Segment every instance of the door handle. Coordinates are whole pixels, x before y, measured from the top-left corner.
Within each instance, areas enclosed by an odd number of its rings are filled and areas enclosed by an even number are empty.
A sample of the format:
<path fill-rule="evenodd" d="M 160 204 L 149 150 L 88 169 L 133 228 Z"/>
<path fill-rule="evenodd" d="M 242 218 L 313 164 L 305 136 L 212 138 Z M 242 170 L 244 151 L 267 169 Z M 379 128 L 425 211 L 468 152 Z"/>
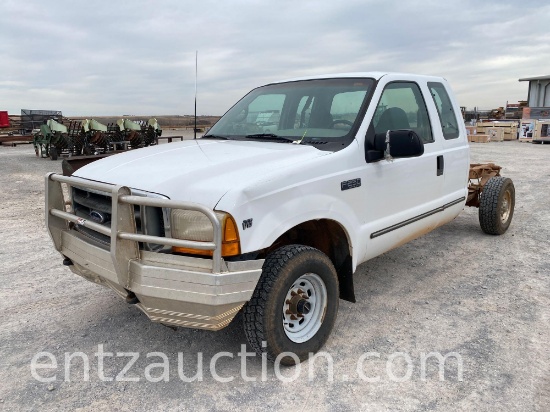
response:
<path fill-rule="evenodd" d="M 444 171 L 444 159 L 443 155 L 439 155 L 438 157 L 437 155 L 437 176 L 439 176 L 443 175 Z"/>

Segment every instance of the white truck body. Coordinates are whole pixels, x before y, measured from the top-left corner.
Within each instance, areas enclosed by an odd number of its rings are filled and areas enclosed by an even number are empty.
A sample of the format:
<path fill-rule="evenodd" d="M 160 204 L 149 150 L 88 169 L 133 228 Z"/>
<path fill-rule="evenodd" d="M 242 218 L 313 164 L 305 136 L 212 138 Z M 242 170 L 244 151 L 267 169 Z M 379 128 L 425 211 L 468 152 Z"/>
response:
<path fill-rule="evenodd" d="M 240 308 L 250 299 L 260 276 L 264 257 L 261 251 L 268 250 L 294 228 L 309 222 L 331 222 L 341 228 L 351 261 L 351 273 L 360 264 L 432 230 L 456 217 L 464 207 L 468 195 L 469 147 L 459 108 L 446 81 L 442 78 L 406 74 L 377 72 L 342 74 L 295 79 L 278 84 L 327 79 L 369 79 L 372 83 L 367 93 L 365 108 L 356 123 L 354 134 L 341 150 L 324 150 L 313 144 L 296 144 L 257 139 L 241 140 L 205 138 L 144 148 L 105 158 L 79 169 L 69 178 L 47 175 L 48 191 L 46 217 L 54 243 L 75 273 L 113 288 L 122 296 L 136 298 L 137 305 L 153 320 L 167 324 L 216 330 L 227 325 Z M 124 192 L 168 200 L 183 209 L 192 203 L 211 210 L 227 212 L 236 221 L 241 254 L 233 259 L 221 259 L 221 270 L 216 272 L 212 257 L 150 252 L 139 247 L 135 237 L 131 254 L 117 248 L 122 241 L 116 234 L 122 232 L 113 212 L 113 224 L 107 234 L 114 241 L 109 245 L 96 244 L 74 228 L 93 222 L 83 216 L 64 227 L 69 217 L 52 211 L 65 209 L 60 200 L 61 183 L 86 189 L 86 182 L 97 186 L 88 189 L 113 196 L 113 208 L 117 208 L 117 197 L 124 203 Z M 424 152 L 421 156 L 366 162 L 367 136 L 384 92 L 391 84 L 415 84 L 421 92 L 431 127 L 432 141 L 424 142 Z M 444 88 L 450 100 L 457 130 L 453 138 L 444 138 L 444 127 L 430 88 L 431 83 Z M 126 216 L 125 232 L 134 230 L 128 221 L 135 218 Z M 267 125 L 263 131 L 272 132 Z M 166 238 L 171 235 L 166 227 Z"/>

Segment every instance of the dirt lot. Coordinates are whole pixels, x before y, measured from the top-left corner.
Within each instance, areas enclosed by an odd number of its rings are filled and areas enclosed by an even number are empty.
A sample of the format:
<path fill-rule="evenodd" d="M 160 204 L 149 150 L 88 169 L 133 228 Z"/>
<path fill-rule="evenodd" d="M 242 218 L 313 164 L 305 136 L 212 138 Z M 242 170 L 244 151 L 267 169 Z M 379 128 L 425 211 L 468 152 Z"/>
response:
<path fill-rule="evenodd" d="M 362 265 L 355 275 L 357 304 L 341 301 L 336 327 L 325 348 L 334 359 L 334 376 L 331 380 L 326 361 L 319 359 L 314 364 L 316 373 L 310 381 L 307 375 L 309 363 L 282 370 L 286 378 L 300 371 L 300 377 L 293 382 L 282 382 L 270 366 L 262 380 L 262 363 L 260 357 L 247 357 L 246 374 L 256 380 L 248 383 L 241 375 L 241 357 L 237 356 L 245 339 L 238 321 L 218 333 L 186 329 L 173 330 L 150 322 L 143 313 L 119 299 L 112 291 L 87 282 L 64 267 L 44 228 L 44 173 L 61 170 L 60 162 L 35 158 L 32 146 L 0 147 L 0 228 L 0 410 L 220 410 L 413 411 L 550 410 L 550 299 L 549 210 L 550 146 L 512 142 L 472 144 L 472 162 L 493 161 L 505 167 L 503 174 L 515 180 L 517 204 L 510 230 L 502 237 L 485 236 L 479 228 L 476 209 L 466 209 L 455 221 L 413 242 Z M 106 352 L 137 352 L 140 356 L 125 377 L 140 381 L 102 381 L 101 374 L 112 378 L 121 372 L 131 357 L 106 357 L 104 371 L 99 370 L 98 345 Z M 39 376 L 57 379 L 51 382 L 40 382 L 31 375 L 31 359 L 41 351 L 50 352 L 58 367 L 38 370 Z M 458 353 L 464 365 L 461 381 L 457 357 L 446 360 L 443 381 L 433 360 L 422 363 L 423 352 Z M 163 368 L 150 366 L 163 360 L 147 353 L 163 352 L 169 360 L 168 381 L 148 382 L 146 375 L 162 376 Z M 199 351 L 204 360 L 202 381 L 183 382 L 178 373 L 178 362 L 186 376 L 195 375 Z M 221 384 L 208 370 L 215 354 L 224 350 L 232 354 L 217 360 L 218 375 L 235 379 Z M 368 352 L 378 352 L 362 362 L 361 374 L 356 369 L 361 356 Z M 83 357 L 89 358 L 90 374 L 86 380 Z M 83 353 L 67 364 L 65 354 Z M 404 377 L 411 368 L 410 378 L 398 383 L 394 377 Z M 379 381 L 368 382 L 363 378 L 379 376 Z M 423 364 L 428 365 L 424 378 L 420 372 Z M 40 362 L 51 364 L 52 359 L 41 358 Z"/>

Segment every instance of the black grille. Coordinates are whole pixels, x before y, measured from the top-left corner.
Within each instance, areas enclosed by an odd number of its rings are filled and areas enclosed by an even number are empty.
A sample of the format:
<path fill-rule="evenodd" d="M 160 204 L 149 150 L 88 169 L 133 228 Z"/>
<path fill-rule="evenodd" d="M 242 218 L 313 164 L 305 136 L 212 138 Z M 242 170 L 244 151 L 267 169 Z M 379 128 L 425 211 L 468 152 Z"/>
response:
<path fill-rule="evenodd" d="M 74 187 L 72 188 L 73 210 L 76 216 L 93 221 L 107 227 L 111 228 L 112 203 L 112 199 L 110 195 L 101 193 L 93 192 Z M 165 236 L 165 228 L 162 208 L 154 207 L 147 207 L 135 205 L 134 211 L 137 233 L 163 237 Z M 110 237 L 97 232 L 81 225 L 74 225 L 74 229 L 81 233 L 106 246 L 110 246 Z M 156 250 L 161 248 L 161 245 L 148 244 L 144 245 L 140 243 L 140 249 Z"/>
<path fill-rule="evenodd" d="M 73 188 L 72 192 L 73 202 L 73 213 L 78 217 L 91 220 L 104 226 L 111 228 L 111 216 L 112 210 L 111 197 L 107 195 L 87 191 L 77 188 Z M 99 233 L 95 231 L 80 225 L 75 225 L 74 228 L 79 232 L 105 245 L 110 245 L 110 237 Z"/>

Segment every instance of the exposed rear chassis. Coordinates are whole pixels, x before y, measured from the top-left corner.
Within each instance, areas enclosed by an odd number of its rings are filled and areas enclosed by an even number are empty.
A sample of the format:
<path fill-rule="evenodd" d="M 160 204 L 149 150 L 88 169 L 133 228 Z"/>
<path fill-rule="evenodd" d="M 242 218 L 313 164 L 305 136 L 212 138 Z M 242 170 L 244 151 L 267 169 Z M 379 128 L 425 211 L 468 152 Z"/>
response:
<path fill-rule="evenodd" d="M 133 195 L 128 187 L 111 185 L 78 178 L 49 173 L 46 177 L 46 225 L 56 248 L 68 261 L 71 270 L 90 281 L 110 287 L 129 302 L 134 303 L 154 321 L 170 325 L 217 330 L 227 325 L 239 310 L 250 298 L 260 277 L 263 260 L 256 260 L 237 262 L 225 262 L 221 256 L 222 235 L 220 223 L 213 210 L 199 204 Z M 134 212 L 134 205 L 199 211 L 208 217 L 214 228 L 213 242 L 197 242 L 137 233 Z M 67 209 L 69 202 L 65 200 L 62 183 L 70 186 L 110 193 L 112 200 L 111 228 L 107 227 L 91 220 L 80 218 Z M 213 259 L 205 259 L 139 250 L 139 242 L 213 251 Z M 74 229 L 74 225 L 81 225 L 110 237 L 110 248 L 96 244 Z"/>
<path fill-rule="evenodd" d="M 491 177 L 500 176 L 501 167 L 492 163 L 486 164 L 470 164 L 469 176 L 468 195 L 466 202 L 466 206 L 479 207 L 481 195 L 484 187 Z"/>

